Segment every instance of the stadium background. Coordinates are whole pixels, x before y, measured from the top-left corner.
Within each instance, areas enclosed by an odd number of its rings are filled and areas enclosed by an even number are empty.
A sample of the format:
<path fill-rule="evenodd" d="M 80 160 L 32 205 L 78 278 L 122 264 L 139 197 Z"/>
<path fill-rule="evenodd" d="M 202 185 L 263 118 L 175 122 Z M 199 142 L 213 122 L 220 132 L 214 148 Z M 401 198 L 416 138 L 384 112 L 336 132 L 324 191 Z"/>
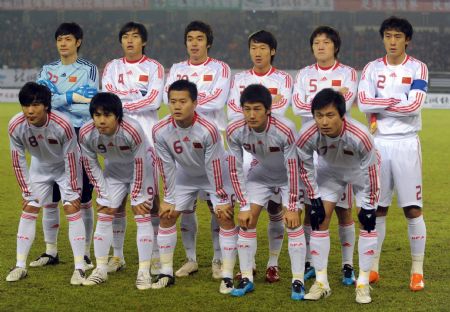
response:
<path fill-rule="evenodd" d="M 4 278 L 15 257 L 15 236 L 19 217 L 20 195 L 10 164 L 6 127 L 8 120 L 21 108 L 17 104 L 17 91 L 27 80 L 34 80 L 39 67 L 58 58 L 53 34 L 57 26 L 63 21 L 74 21 L 80 24 L 85 32 L 80 55 L 96 64 L 101 72 L 107 61 L 122 56 L 117 34 L 121 26 L 131 20 L 144 23 L 149 32 L 146 54 L 162 63 L 167 71 L 173 63 L 186 59 L 183 37 L 185 25 L 196 18 L 211 24 L 214 32 L 214 43 L 209 55 L 228 63 L 234 71 L 250 67 L 247 44 L 247 36 L 258 29 L 266 29 L 274 33 L 279 43 L 274 66 L 294 73 L 298 69 L 314 62 L 309 45 L 309 35 L 316 26 L 324 24 L 337 28 L 343 38 L 339 60 L 359 70 L 368 62 L 385 54 L 378 32 L 379 25 L 384 18 L 393 14 L 408 18 L 414 27 L 415 32 L 407 53 L 427 63 L 430 73 L 430 91 L 426 107 L 450 108 L 450 1 L 380 0 L 229 0 L 130 0 L 65 0 L 15 1 L 1 0 L 0 5 L 0 122 L 0 151 L 3 155 L 0 168 L 0 235 L 2 239 L 0 259 L 0 310 L 42 310 L 46 309 L 77 310 L 93 309 L 148 310 L 153 306 L 158 310 L 217 310 L 227 308 L 244 311 L 313 309 L 318 310 L 357 310 L 352 289 L 345 288 L 338 284 L 340 255 L 335 220 L 332 229 L 332 249 L 330 256 L 333 296 L 320 303 L 292 303 L 289 299 L 289 262 L 285 246 L 281 258 L 283 281 L 275 286 L 262 283 L 262 274 L 256 279 L 257 292 L 243 299 L 224 298 L 217 293 L 218 283 L 211 280 L 209 271 L 211 254 L 208 216 L 205 207 L 199 207 L 199 244 L 200 273 L 190 279 L 178 280 L 176 287 L 158 292 L 139 292 L 134 289 L 134 282 L 137 257 L 135 245 L 135 225 L 129 219 L 126 244 L 127 270 L 111 277 L 107 284 L 93 289 L 74 288 L 67 284 L 71 270 L 70 251 L 66 235 L 66 222 L 61 217 L 60 250 L 66 262 L 57 267 L 31 270 L 29 278 L 14 285 L 6 284 Z M 409 247 L 406 235 L 406 224 L 400 210 L 392 206 L 388 221 L 388 231 L 381 267 L 383 280 L 373 291 L 374 303 L 363 310 L 449 311 L 448 283 L 450 279 L 449 238 L 447 231 L 450 225 L 446 190 L 449 186 L 449 171 L 448 159 L 450 131 L 447 126 L 450 114 L 448 110 L 423 110 L 424 129 L 421 134 L 424 164 L 425 215 L 428 229 L 427 255 L 425 265 L 426 291 L 414 295 L 406 288 L 410 262 Z M 265 268 L 267 244 L 263 217 L 258 233 L 258 268 Z M 43 248 L 42 230 L 38 221 L 37 238 L 28 259 L 36 257 Z M 183 261 L 182 247 L 179 239 L 175 267 Z M 364 117 L 354 108 L 352 114 L 362 121 Z M 160 116 L 167 112 L 163 107 Z"/>

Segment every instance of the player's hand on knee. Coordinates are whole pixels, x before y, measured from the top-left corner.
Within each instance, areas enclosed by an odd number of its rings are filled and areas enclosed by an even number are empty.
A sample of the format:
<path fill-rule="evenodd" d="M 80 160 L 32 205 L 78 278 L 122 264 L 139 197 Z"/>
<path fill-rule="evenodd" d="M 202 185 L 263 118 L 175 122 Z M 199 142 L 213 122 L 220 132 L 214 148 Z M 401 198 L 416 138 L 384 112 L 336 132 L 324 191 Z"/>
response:
<path fill-rule="evenodd" d="M 76 211 L 79 211 L 81 208 L 81 202 L 80 198 L 77 198 L 77 199 L 70 201 L 70 203 Z"/>
<path fill-rule="evenodd" d="M 358 214 L 358 218 L 360 222 L 364 227 L 364 230 L 368 231 L 370 233 L 371 231 L 375 230 L 376 220 L 376 210 L 374 209 L 367 209 L 361 208 Z"/>
<path fill-rule="evenodd" d="M 320 229 L 319 228 L 320 224 L 322 224 L 325 218 L 325 210 L 321 199 L 320 197 L 316 199 L 310 199 L 311 203 L 310 216 L 310 221 L 312 229 L 316 231 Z"/>
<path fill-rule="evenodd" d="M 244 230 L 247 230 L 252 220 L 252 216 L 250 211 L 240 211 L 238 215 L 238 219 L 240 227 Z"/>
<path fill-rule="evenodd" d="M 285 225 L 289 228 L 291 229 L 296 228 L 299 226 L 300 226 L 300 220 L 299 216 L 298 211 L 296 211 L 286 210 L 283 217 Z"/>
<path fill-rule="evenodd" d="M 217 218 L 222 219 L 230 220 L 233 219 L 234 212 L 232 207 L 231 204 L 221 204 L 223 205 L 218 205 L 216 208 L 216 212 Z"/>
<path fill-rule="evenodd" d="M 152 207 L 152 203 L 151 202 L 147 200 L 137 205 L 132 206 L 132 209 L 135 215 L 142 215 L 149 214 Z"/>
<path fill-rule="evenodd" d="M 175 210 L 175 205 L 173 204 L 168 203 L 164 201 L 160 203 L 160 210 L 159 212 L 160 218 L 165 218 L 170 219 L 172 215 Z"/>

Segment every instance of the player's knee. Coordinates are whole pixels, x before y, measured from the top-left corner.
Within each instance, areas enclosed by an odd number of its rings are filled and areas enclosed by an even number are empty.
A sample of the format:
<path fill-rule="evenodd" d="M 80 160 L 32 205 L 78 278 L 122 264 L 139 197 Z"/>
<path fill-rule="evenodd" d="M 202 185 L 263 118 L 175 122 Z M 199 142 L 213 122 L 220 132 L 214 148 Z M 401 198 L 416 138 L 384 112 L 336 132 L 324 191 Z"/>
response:
<path fill-rule="evenodd" d="M 235 228 L 235 224 L 233 219 L 219 218 L 218 221 L 220 228 L 224 228 L 222 229 L 229 230 Z"/>
<path fill-rule="evenodd" d="M 29 205 L 26 205 L 23 209 L 24 212 L 38 214 L 40 210 L 40 208 L 38 207 L 33 206 Z"/>
<path fill-rule="evenodd" d="M 408 206 L 403 208 L 405 217 L 410 219 L 420 217 L 422 214 L 422 210 L 420 207 L 416 206 Z"/>

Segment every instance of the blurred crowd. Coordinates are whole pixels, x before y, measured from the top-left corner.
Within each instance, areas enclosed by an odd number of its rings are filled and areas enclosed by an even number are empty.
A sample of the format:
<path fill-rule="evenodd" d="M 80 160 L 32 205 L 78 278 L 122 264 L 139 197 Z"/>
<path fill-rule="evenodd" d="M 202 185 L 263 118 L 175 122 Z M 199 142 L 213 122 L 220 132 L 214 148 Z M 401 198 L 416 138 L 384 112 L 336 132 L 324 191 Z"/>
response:
<path fill-rule="evenodd" d="M 84 30 L 84 40 L 79 54 L 94 63 L 102 70 L 107 62 L 122 55 L 118 34 L 120 27 L 129 20 L 135 20 L 146 25 L 149 31 L 149 40 L 146 51 L 147 55 L 158 60 L 167 70 L 174 63 L 186 58 L 183 39 L 184 27 L 191 20 L 199 17 L 186 14 L 179 17 L 175 14 L 163 16 L 155 20 L 151 19 L 135 18 L 128 13 L 118 17 L 110 16 L 105 12 L 97 17 L 80 13 L 80 18 L 56 18 L 52 21 L 46 18 L 36 19 L 26 19 L 27 15 L 17 12 L 13 15 L 3 11 L 0 15 L 0 32 L 3 42 L 0 52 L 0 66 L 4 68 L 37 68 L 58 58 L 55 46 L 54 32 L 61 21 L 74 21 L 80 24 Z M 298 69 L 312 63 L 313 59 L 309 44 L 309 37 L 315 25 L 305 18 L 300 18 L 294 14 L 283 15 L 274 13 L 260 14 L 252 14 L 241 12 L 232 12 L 232 14 L 222 13 L 223 17 L 209 17 L 205 14 L 204 20 L 212 25 L 214 33 L 214 42 L 209 55 L 226 62 L 233 68 L 248 68 L 250 64 L 247 45 L 247 37 L 256 30 L 265 29 L 274 33 L 278 41 L 278 47 L 274 65 L 281 69 Z M 342 62 L 360 70 L 370 61 L 384 55 L 384 49 L 377 29 L 378 25 L 364 26 L 347 23 L 341 19 L 338 23 L 329 25 L 339 30 L 342 38 L 342 45 L 339 57 Z M 426 63 L 430 71 L 450 71 L 450 44 L 450 33 L 433 30 L 416 29 L 408 53 Z"/>

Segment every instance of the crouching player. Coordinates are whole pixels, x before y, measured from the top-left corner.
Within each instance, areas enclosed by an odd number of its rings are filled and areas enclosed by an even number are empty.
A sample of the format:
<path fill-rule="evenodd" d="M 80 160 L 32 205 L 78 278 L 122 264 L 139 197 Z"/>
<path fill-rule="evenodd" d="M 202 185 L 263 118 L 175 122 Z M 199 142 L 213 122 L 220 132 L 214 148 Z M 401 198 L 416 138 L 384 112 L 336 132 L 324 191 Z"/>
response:
<path fill-rule="evenodd" d="M 75 269 L 70 282 L 73 285 L 80 285 L 85 279 L 84 264 L 85 227 L 81 218 L 80 207 L 81 179 L 81 167 L 79 149 L 74 128 L 65 116 L 61 113 L 51 111 L 51 94 L 48 88 L 33 82 L 27 82 L 19 92 L 19 101 L 22 107 L 22 112 L 13 117 L 9 124 L 10 145 L 13 168 L 23 196 L 23 211 L 21 215 L 17 236 L 17 263 L 5 279 L 10 282 L 17 281 L 27 276 L 26 262 L 29 251 L 34 241 L 36 229 L 36 221 L 40 208 L 52 202 L 53 184 L 57 183 L 60 189 L 65 213 L 69 224 L 69 238 L 74 257 Z M 25 154 L 27 150 L 31 156 L 30 168 L 28 169 Z"/>
<path fill-rule="evenodd" d="M 348 183 L 351 183 L 359 209 L 358 218 L 360 222 L 360 232 L 358 245 L 360 274 L 357 280 L 356 295 L 356 303 L 371 303 L 369 280 L 370 271 L 377 245 L 377 236 L 375 228 L 375 215 L 379 193 L 379 167 L 377 154 L 372 137 L 366 127 L 353 119 L 345 116 L 345 98 L 338 92 L 328 88 L 319 92 L 313 99 L 311 109 L 314 119 L 303 126 L 297 142 L 297 148 L 300 159 L 300 175 L 311 203 L 310 217 L 312 229 L 310 247 L 313 263 L 316 270 L 316 281 L 305 296 L 306 300 L 318 300 L 323 297 L 328 297 L 331 293 L 327 277 L 327 266 L 330 247 L 330 238 L 328 229 L 333 211 Z M 318 153 L 317 176 L 314 168 L 313 157 L 314 152 Z"/>
<path fill-rule="evenodd" d="M 234 296 L 242 296 L 254 289 L 252 268 L 257 247 L 256 232 L 256 227 L 260 213 L 271 197 L 280 190 L 284 212 L 283 218 L 287 228 L 288 236 L 288 248 L 291 261 L 292 279 L 292 288 L 291 299 L 296 300 L 302 300 L 304 296 L 304 270 L 306 246 L 304 232 L 301 223 L 301 215 L 299 195 L 298 160 L 296 149 L 296 132 L 295 125 L 285 118 L 271 115 L 272 98 L 268 89 L 261 85 L 254 84 L 245 88 L 240 98 L 244 118 L 231 123 L 227 128 L 227 139 L 230 150 L 229 167 L 232 184 L 241 206 L 238 218 L 241 228 L 239 232 L 237 245 L 242 278 L 238 286 L 230 293 Z M 247 178 L 243 174 L 243 149 L 252 154 L 254 161 Z"/>
<path fill-rule="evenodd" d="M 113 221 L 116 210 L 123 207 L 126 203 L 126 197 L 130 193 L 132 209 L 137 226 L 137 243 L 139 258 L 139 268 L 136 281 L 136 287 L 141 290 L 151 288 L 150 266 L 153 243 L 153 230 L 150 213 L 155 192 L 154 188 L 153 167 L 153 154 L 149 152 L 149 142 L 139 124 L 133 119 L 123 116 L 123 110 L 121 101 L 116 95 L 109 93 L 98 93 L 91 101 L 89 110 L 93 120 L 85 124 L 80 131 L 80 143 L 82 150 L 82 159 L 87 173 L 97 193 L 97 223 L 94 235 L 94 248 L 97 266 L 90 276 L 84 281 L 82 285 L 95 285 L 107 281 L 108 254 L 113 238 Z M 100 166 L 98 159 L 98 154 L 104 158 L 104 171 Z"/>
<path fill-rule="evenodd" d="M 181 213 L 186 210 L 191 210 L 200 191 L 208 192 L 220 227 L 219 242 L 223 258 L 222 277 L 220 288 L 220 293 L 229 293 L 233 288 L 232 278 L 236 255 L 237 230 L 234 223 L 233 210 L 230 200 L 231 186 L 227 178 L 226 155 L 217 126 L 195 112 L 197 104 L 197 89 L 195 84 L 186 80 L 177 80 L 170 85 L 168 92 L 170 114 L 153 127 L 153 138 L 158 160 L 159 169 L 164 186 L 164 198 L 160 206 L 160 224 L 157 241 L 160 249 L 161 273 L 151 288 L 156 289 L 164 288 L 174 284 L 173 269 L 173 255 L 177 239 L 176 222 Z"/>

